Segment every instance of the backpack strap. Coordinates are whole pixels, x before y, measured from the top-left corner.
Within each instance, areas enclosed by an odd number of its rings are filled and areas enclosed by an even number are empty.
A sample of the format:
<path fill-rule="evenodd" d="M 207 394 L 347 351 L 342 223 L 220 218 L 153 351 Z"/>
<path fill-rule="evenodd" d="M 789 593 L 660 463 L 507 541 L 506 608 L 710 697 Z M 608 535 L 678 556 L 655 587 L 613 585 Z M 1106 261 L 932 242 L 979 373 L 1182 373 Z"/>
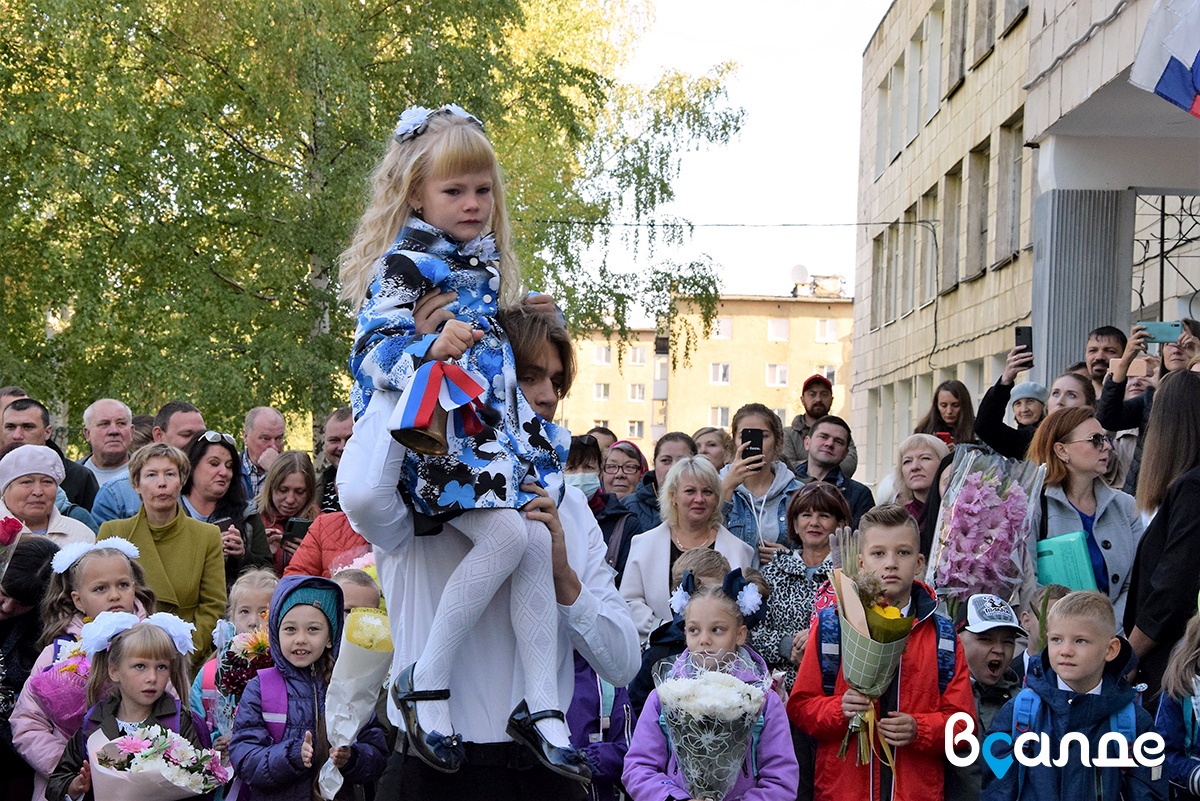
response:
<path fill-rule="evenodd" d="M 761 739 L 765 724 L 765 713 L 760 713 L 756 720 L 752 730 L 748 756 L 750 761 L 750 770 L 752 778 L 759 776 L 758 760 L 758 756 Z"/>
<path fill-rule="evenodd" d="M 277 667 L 260 669 L 257 674 L 259 678 L 262 716 L 268 732 L 274 743 L 278 744 L 283 739 L 287 718 L 288 699 L 285 681 Z"/>
<path fill-rule="evenodd" d="M 933 618 L 937 632 L 937 659 L 939 692 L 944 694 L 949 683 L 955 675 L 957 659 L 957 635 L 952 619 L 936 613 Z"/>
<path fill-rule="evenodd" d="M 215 727 L 217 709 L 220 698 L 220 694 L 215 685 L 218 659 L 211 659 L 204 663 L 201 674 L 201 700 L 206 723 Z"/>
<path fill-rule="evenodd" d="M 837 616 L 837 608 L 827 608 L 818 611 L 818 623 L 819 663 L 822 679 L 822 688 L 825 695 L 830 696 L 834 695 L 837 676 L 840 670 L 840 623 Z"/>
<path fill-rule="evenodd" d="M 1038 541 L 1045 540 L 1048 535 L 1048 504 L 1044 488 L 1040 495 L 1040 505 L 1041 515 L 1039 523 Z"/>
<path fill-rule="evenodd" d="M 1013 700 L 1013 713 L 1011 737 L 1014 742 L 1018 736 L 1030 731 L 1035 731 L 1038 724 L 1042 705 L 1040 696 L 1030 688 L 1024 687 Z M 1026 766 L 1017 759 L 1016 764 L 1018 787 L 1017 798 L 1021 797 L 1023 790 Z"/>

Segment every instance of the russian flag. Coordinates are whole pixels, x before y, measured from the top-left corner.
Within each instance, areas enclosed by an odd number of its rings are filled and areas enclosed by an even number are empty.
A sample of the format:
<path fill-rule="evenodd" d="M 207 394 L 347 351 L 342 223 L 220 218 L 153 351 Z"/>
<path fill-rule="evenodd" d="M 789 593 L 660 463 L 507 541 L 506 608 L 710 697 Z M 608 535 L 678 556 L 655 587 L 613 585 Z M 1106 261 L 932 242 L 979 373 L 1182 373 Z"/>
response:
<path fill-rule="evenodd" d="M 1130 82 L 1135 86 L 1154 93 L 1200 119 L 1200 0 L 1157 0 L 1152 11 L 1130 74 Z"/>

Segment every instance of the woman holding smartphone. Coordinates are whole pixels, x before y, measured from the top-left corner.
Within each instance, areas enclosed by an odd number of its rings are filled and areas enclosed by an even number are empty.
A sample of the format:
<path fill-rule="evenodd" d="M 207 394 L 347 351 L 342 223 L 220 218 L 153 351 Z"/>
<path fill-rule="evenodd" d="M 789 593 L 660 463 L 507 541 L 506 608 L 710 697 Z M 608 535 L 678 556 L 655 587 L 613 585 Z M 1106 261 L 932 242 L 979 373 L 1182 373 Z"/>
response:
<path fill-rule="evenodd" d="M 759 402 L 742 406 L 735 414 L 732 423 L 733 438 L 736 450 L 733 461 L 722 471 L 722 511 L 728 530 L 744 542 L 756 549 L 761 563 L 770 562 L 776 552 L 787 547 L 787 507 L 792 494 L 803 485 L 782 459 L 784 437 L 780 419 L 772 410 Z"/>
<path fill-rule="evenodd" d="M 246 518 L 254 509 L 248 505 L 242 471 L 242 462 L 233 437 L 229 434 L 208 430 L 195 435 L 184 450 L 191 468 L 179 499 L 187 515 L 203 522 L 215 524 L 221 532 L 227 590 L 245 568 L 269 568 L 273 562 L 265 533 L 253 531 Z"/>
<path fill-rule="evenodd" d="M 260 534 L 267 540 L 272 557 L 272 567 L 280 576 L 300 544 L 307 529 L 306 522 L 311 522 L 319 512 L 315 472 L 310 456 L 302 451 L 285 451 L 271 464 L 255 502 L 258 512 L 247 518 L 252 530 L 252 539 Z M 289 528 L 289 520 L 294 520 Z"/>

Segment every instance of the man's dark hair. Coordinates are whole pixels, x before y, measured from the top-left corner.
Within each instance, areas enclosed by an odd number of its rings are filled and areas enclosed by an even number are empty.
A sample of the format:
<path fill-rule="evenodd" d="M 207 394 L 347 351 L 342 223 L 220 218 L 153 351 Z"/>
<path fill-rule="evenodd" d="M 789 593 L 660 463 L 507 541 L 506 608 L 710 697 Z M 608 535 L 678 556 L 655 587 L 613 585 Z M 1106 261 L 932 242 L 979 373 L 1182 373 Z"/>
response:
<path fill-rule="evenodd" d="M 1097 328 L 1089 332 L 1087 339 L 1116 339 L 1119 343 L 1121 350 L 1124 350 L 1127 344 L 1127 337 L 1125 333 L 1117 327 L 1109 325 L 1105 325 Z"/>
<path fill-rule="evenodd" d="M 353 415 L 352 409 L 348 406 L 343 406 L 333 411 L 327 419 L 326 424 L 333 422 L 340 422 L 351 419 Z"/>
<path fill-rule="evenodd" d="M 852 430 L 847 422 L 842 418 L 832 415 L 825 415 L 813 424 L 808 435 L 811 437 L 819 427 L 831 425 L 837 426 L 843 428 L 846 432 L 848 441 L 852 435 Z"/>
<path fill-rule="evenodd" d="M 618 440 L 620 438 L 610 429 L 603 426 L 594 426 L 586 433 L 600 433 L 607 436 L 612 437 L 614 441 Z"/>
<path fill-rule="evenodd" d="M 170 419 L 176 414 L 181 413 L 199 413 L 199 409 L 194 405 L 188 402 L 180 400 L 176 400 L 167 403 L 160 409 L 154 419 L 154 426 L 159 429 L 165 432 L 168 427 Z"/>
<path fill-rule="evenodd" d="M 563 367 L 563 381 L 558 393 L 560 399 L 568 394 L 576 374 L 576 364 L 573 344 L 567 331 L 555 315 L 542 312 L 523 303 L 508 309 L 501 310 L 497 317 L 512 346 L 518 374 L 523 363 L 527 364 L 538 358 L 543 348 L 547 344 L 558 352 Z"/>
<path fill-rule="evenodd" d="M 1070 365 L 1063 370 L 1063 373 L 1076 373 L 1082 371 L 1087 371 L 1087 365 L 1085 361 L 1078 361 Z"/>
<path fill-rule="evenodd" d="M 10 385 L 8 386 L 0 387 L 0 397 L 27 397 L 28 394 L 22 387 L 14 385 Z"/>
<path fill-rule="evenodd" d="M 23 397 L 12 402 L 7 408 L 17 412 L 26 411 L 30 409 L 36 409 L 40 410 L 43 426 L 50 427 L 50 415 L 48 409 L 41 403 L 31 398 Z"/>

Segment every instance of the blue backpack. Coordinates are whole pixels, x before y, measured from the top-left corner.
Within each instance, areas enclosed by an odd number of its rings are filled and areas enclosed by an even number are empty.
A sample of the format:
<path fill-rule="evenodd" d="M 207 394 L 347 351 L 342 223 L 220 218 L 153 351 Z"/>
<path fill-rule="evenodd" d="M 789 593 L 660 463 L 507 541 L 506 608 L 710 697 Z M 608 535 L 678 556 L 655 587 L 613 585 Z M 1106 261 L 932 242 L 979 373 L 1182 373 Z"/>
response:
<path fill-rule="evenodd" d="M 832 696 L 835 690 L 836 680 L 841 664 L 840 641 L 840 622 L 835 608 L 826 608 L 818 612 L 817 634 L 819 647 L 819 662 L 822 678 L 822 687 L 825 695 Z M 953 622 L 940 614 L 934 614 L 932 618 L 937 630 L 937 660 L 939 693 L 944 693 L 955 673 L 956 659 L 957 637 Z"/>
<path fill-rule="evenodd" d="M 1033 690 L 1025 686 L 1013 700 L 1013 715 L 1011 736 L 1014 742 L 1019 735 L 1032 731 L 1042 731 L 1038 728 L 1042 710 L 1042 698 Z M 1136 738 L 1136 695 L 1134 700 L 1109 716 L 1109 731 L 1121 734 L 1126 742 L 1132 744 Z M 1020 798 L 1024 784 L 1026 767 L 1018 761 L 1015 766 L 1017 770 L 1018 784 L 1017 798 Z"/>

